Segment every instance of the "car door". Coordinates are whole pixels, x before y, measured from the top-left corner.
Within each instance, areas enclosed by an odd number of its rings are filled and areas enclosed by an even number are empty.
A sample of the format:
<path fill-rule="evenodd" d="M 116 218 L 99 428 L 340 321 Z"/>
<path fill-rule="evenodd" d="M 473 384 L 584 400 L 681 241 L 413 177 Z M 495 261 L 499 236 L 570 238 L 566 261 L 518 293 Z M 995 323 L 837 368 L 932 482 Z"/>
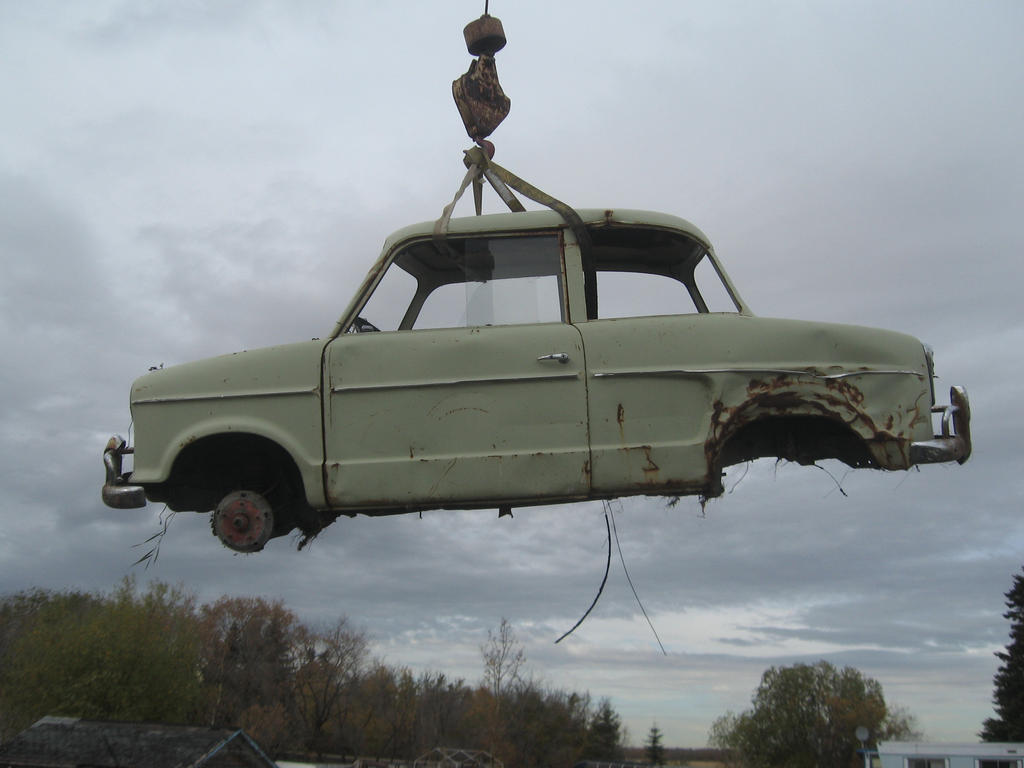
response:
<path fill-rule="evenodd" d="M 545 236 L 457 239 L 444 249 L 425 241 L 399 251 L 372 300 L 360 310 L 368 326 L 390 307 L 399 320 L 378 332 L 341 334 L 328 345 L 325 355 L 325 482 L 329 504 L 336 508 L 381 509 L 400 507 L 480 506 L 584 498 L 589 492 L 589 444 L 583 348 L 579 331 L 566 321 L 560 238 L 554 233 Z M 385 284 L 394 269 L 410 287 L 411 296 L 398 301 Z M 538 304 L 540 322 L 523 322 L 522 305 Z M 438 319 L 455 311 L 456 321 Z"/>
<path fill-rule="evenodd" d="M 729 336 L 722 327 L 726 319 L 740 318 L 738 302 L 702 243 L 683 233 L 650 228 L 620 226 L 592 232 L 598 298 L 595 319 L 579 324 L 586 349 L 592 461 L 592 487 L 595 495 L 696 493 L 713 486 L 705 447 L 723 376 L 713 370 L 729 359 Z"/>
<path fill-rule="evenodd" d="M 705 336 L 714 316 L 694 315 L 600 319 L 581 324 L 588 360 L 588 381 L 591 412 L 593 487 L 596 494 L 623 495 L 642 493 L 694 493 L 708 485 L 708 463 L 704 452 L 717 386 L 716 377 L 687 371 L 692 355 L 691 339 Z"/>

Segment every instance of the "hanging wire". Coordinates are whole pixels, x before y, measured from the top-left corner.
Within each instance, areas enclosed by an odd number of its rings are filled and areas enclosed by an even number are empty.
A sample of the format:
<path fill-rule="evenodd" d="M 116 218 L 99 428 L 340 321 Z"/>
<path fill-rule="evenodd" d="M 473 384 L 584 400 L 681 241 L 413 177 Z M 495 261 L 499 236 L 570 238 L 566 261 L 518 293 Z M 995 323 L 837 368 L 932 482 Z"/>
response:
<path fill-rule="evenodd" d="M 644 607 L 634 586 L 625 563 L 614 520 L 614 515 L 609 505 L 606 509 L 606 514 L 611 518 L 612 530 L 614 534 L 616 543 L 625 575 L 638 604 L 654 635 L 663 654 L 667 657 L 667 652 L 664 647 L 656 630 Z"/>
<path fill-rule="evenodd" d="M 593 601 L 581 618 L 577 621 L 575 625 L 556 640 L 555 645 L 577 629 L 589 615 L 597 603 L 603 591 L 609 574 L 611 554 L 611 541 L 613 533 L 616 545 L 625 575 L 635 598 L 663 654 L 668 655 L 652 622 L 648 615 L 629 574 L 624 558 L 615 523 L 613 511 L 609 502 L 606 500 L 602 502 L 604 507 L 607 538 L 607 549 L 606 568 L 598 591 Z"/>
<path fill-rule="evenodd" d="M 607 548 L 606 569 L 598 591 L 593 601 L 581 618 L 566 632 L 555 641 L 556 645 L 578 628 L 590 613 L 597 603 L 602 593 L 606 583 L 610 569 L 611 551 L 611 530 L 609 522 L 609 509 L 605 501 L 605 518 L 607 533 Z"/>

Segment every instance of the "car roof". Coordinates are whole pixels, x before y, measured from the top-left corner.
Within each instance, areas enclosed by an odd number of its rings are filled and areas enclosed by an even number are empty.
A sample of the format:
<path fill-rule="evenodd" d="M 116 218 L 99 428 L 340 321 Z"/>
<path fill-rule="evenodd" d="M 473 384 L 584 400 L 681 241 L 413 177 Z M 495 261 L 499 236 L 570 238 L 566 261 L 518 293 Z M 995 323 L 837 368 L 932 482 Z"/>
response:
<path fill-rule="evenodd" d="M 490 232 L 507 232 L 562 228 L 569 225 L 555 210 L 545 210 L 500 213 L 466 217 L 452 218 L 447 229 L 448 233 L 457 235 Z M 676 230 L 692 238 L 711 250 L 710 239 L 691 222 L 673 215 L 657 212 L 629 209 L 577 209 L 576 212 L 587 226 L 600 226 L 615 225 Z M 385 242 L 384 249 L 385 253 L 398 243 L 408 240 L 433 235 L 435 221 L 426 221 L 399 229 L 390 235 Z"/>

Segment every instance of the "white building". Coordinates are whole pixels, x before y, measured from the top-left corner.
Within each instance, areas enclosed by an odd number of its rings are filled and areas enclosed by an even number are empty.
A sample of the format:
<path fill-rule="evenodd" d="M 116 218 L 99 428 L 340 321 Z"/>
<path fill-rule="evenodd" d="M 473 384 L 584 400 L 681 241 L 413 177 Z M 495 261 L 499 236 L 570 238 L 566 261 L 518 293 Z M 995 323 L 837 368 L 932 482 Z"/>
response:
<path fill-rule="evenodd" d="M 1024 743 L 951 743 L 882 741 L 878 744 L 877 757 L 872 754 L 871 765 L 883 768 L 1024 768 Z"/>

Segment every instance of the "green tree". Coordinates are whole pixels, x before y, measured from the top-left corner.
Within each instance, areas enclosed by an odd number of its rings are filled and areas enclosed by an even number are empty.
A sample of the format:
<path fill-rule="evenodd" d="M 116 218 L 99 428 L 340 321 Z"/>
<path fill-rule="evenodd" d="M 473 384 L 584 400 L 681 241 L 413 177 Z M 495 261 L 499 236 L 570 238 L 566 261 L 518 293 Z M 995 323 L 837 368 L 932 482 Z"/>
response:
<path fill-rule="evenodd" d="M 624 755 L 621 718 L 612 707 L 609 699 L 605 698 L 599 702 L 597 710 L 591 719 L 584 751 L 584 758 L 603 761 L 621 761 Z"/>
<path fill-rule="evenodd" d="M 662 743 L 662 733 L 655 723 L 649 731 L 644 750 L 647 761 L 654 765 L 661 766 L 665 764 L 665 749 Z"/>
<path fill-rule="evenodd" d="M 245 728 L 271 756 L 283 750 L 359 754 L 411 759 L 442 743 L 489 751 L 508 765 L 530 768 L 574 764 L 588 752 L 598 759 L 621 760 L 625 736 L 620 719 L 606 699 L 594 711 L 589 695 L 542 687 L 522 670 L 526 656 L 506 620 L 481 648 L 485 660 L 483 681 L 475 688 L 436 672 L 414 676 L 410 670 L 370 659 L 366 636 L 341 618 L 334 625 L 314 630 L 303 624 L 282 602 L 250 597 L 225 597 L 197 608 L 190 594 L 157 582 L 141 590 L 130 579 L 108 594 L 32 590 L 0 598 L 0 738 L 7 738 L 45 714 L 114 719 L 162 721 Z"/>
<path fill-rule="evenodd" d="M 187 722 L 194 713 L 200 695 L 199 654 L 193 598 L 181 590 L 155 581 L 140 593 L 132 579 L 127 579 L 109 595 L 94 596 L 81 593 L 26 593 L 4 602 L 19 618 L 19 628 L 7 638 L 0 678 L 0 700 L 6 728 L 18 731 L 45 714 L 107 719 Z M 32 605 L 31 611 L 19 613 L 19 606 Z"/>
<path fill-rule="evenodd" d="M 1024 740 L 1024 575 L 1016 575 L 1010 590 L 1005 593 L 1007 610 L 1003 616 L 1010 621 L 1010 641 L 1005 650 L 995 653 L 1002 662 L 994 677 L 994 707 L 996 716 L 985 720 L 979 737 L 984 741 L 1011 742 Z"/>
<path fill-rule="evenodd" d="M 96 606 L 99 601 L 92 595 L 79 592 L 56 593 L 40 589 L 33 589 L 2 597 L 0 601 L 0 744 L 15 735 L 25 724 L 26 715 L 23 710 L 33 708 L 29 700 L 22 697 L 25 692 L 12 687 L 16 676 L 16 654 L 21 645 L 22 638 L 31 631 L 41 612 L 54 611 L 53 603 L 60 602 L 65 613 L 78 613 Z"/>
<path fill-rule="evenodd" d="M 860 766 L 855 731 L 860 725 L 869 729 L 872 744 L 880 739 L 914 737 L 914 719 L 902 710 L 890 711 L 885 702 L 881 684 L 849 666 L 839 670 L 824 660 L 812 665 L 800 664 L 789 667 L 772 667 L 765 672 L 752 698 L 753 708 L 739 715 L 728 713 L 714 722 L 709 738 L 712 745 L 731 751 L 743 765 L 753 768 L 815 768 L 822 766 Z"/>

